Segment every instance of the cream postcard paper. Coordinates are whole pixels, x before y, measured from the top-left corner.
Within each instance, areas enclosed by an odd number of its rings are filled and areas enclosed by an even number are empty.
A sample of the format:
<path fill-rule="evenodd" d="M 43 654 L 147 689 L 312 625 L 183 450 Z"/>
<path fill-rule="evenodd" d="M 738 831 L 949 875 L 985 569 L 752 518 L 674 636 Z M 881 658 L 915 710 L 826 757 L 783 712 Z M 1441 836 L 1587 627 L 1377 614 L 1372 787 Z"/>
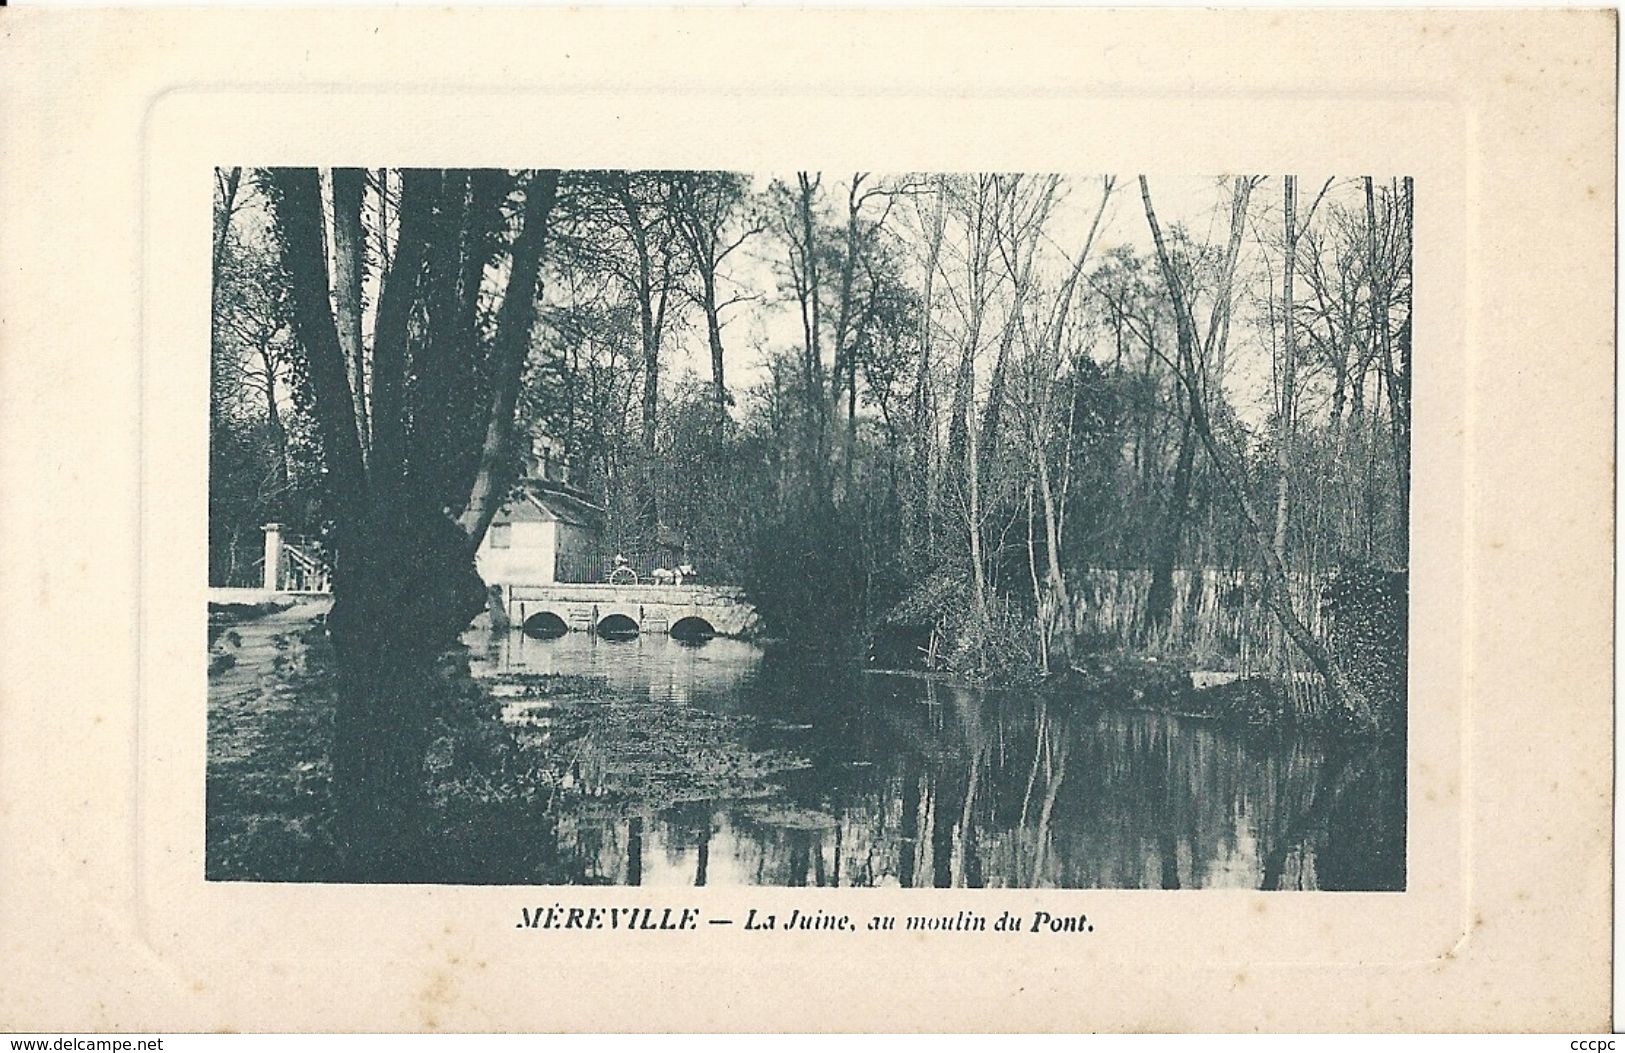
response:
<path fill-rule="evenodd" d="M 1608 1025 L 1614 16 L 1590 13 L 760 12 L 699 11 L 4 14 L 0 319 L 6 672 L 0 677 L 1 1023 L 17 1030 L 1594 1030 Z M 388 285 L 357 278 L 363 308 L 299 314 L 346 278 L 297 269 L 298 217 L 339 237 L 346 178 L 360 172 L 362 230 L 373 214 L 391 265 L 405 246 L 475 255 L 430 228 L 453 209 L 410 210 L 427 168 L 461 174 L 451 201 L 505 237 L 488 270 L 457 286 L 487 363 L 433 400 L 409 385 L 418 424 L 472 390 L 489 399 L 506 333 L 540 333 L 475 296 L 521 276 L 526 222 L 551 215 L 551 267 L 597 200 L 628 210 L 640 173 L 747 173 L 743 189 L 790 216 L 817 191 L 859 230 L 882 210 L 908 234 L 823 288 L 855 310 L 800 329 L 795 298 L 819 260 L 846 260 L 766 214 L 729 306 L 730 422 L 746 419 L 746 390 L 776 390 L 769 352 L 828 331 L 831 346 L 800 361 L 829 390 L 778 449 L 846 509 L 872 484 L 842 433 L 886 435 L 889 349 L 930 330 L 967 363 L 957 430 L 953 363 L 941 368 L 940 487 L 920 515 L 975 539 L 959 589 L 981 612 L 1039 610 L 1029 660 L 1106 677 L 1052 620 L 1058 577 L 1092 598 L 1067 616 L 1101 618 L 1110 580 L 1046 567 L 1043 467 L 1092 463 L 1083 431 L 1002 460 L 989 406 L 1004 366 L 1012 433 L 1061 416 L 1040 392 L 1065 390 L 1074 409 L 1123 352 L 1164 376 L 1216 523 L 1275 525 L 1276 502 L 1235 512 L 1221 488 L 1234 436 L 1279 428 L 1246 389 L 1281 395 L 1280 357 L 1231 337 L 1236 366 L 1210 389 L 1228 317 L 1179 293 L 1221 276 L 1280 260 L 1284 177 L 1232 174 L 1299 172 L 1291 230 L 1326 240 L 1377 217 L 1408 238 L 1401 365 L 1366 354 L 1375 394 L 1404 382 L 1408 523 L 1316 493 L 1376 549 L 1400 543 L 1409 577 L 1401 759 L 1354 810 L 1334 803 L 1385 761 L 1340 768 L 1287 732 L 1216 731 L 1177 713 L 1054 717 L 1066 700 L 986 701 L 949 674 L 991 669 L 985 624 L 931 607 L 928 674 L 865 672 L 836 729 L 804 695 L 809 673 L 775 695 L 757 644 L 730 638 L 774 609 L 694 526 L 675 532 L 688 476 L 631 478 L 663 511 L 582 497 L 540 440 L 521 469 L 534 499 L 485 516 L 479 567 L 512 631 L 489 628 L 474 650 L 542 750 L 578 731 L 536 688 L 559 670 L 592 673 L 639 696 L 585 733 L 547 800 L 587 799 L 652 738 L 696 772 L 714 763 L 751 789 L 692 792 L 646 815 L 587 803 L 545 821 L 568 858 L 532 867 L 533 828 L 458 825 L 421 868 L 256 867 L 255 847 L 298 827 L 277 801 L 228 815 L 220 747 L 272 748 L 235 727 L 257 703 L 221 684 L 306 661 L 290 635 L 207 627 L 207 612 L 266 569 L 251 553 L 221 572 L 211 528 L 224 477 L 211 474 L 211 203 L 253 169 L 241 216 L 282 233 L 284 270 L 288 295 L 296 344 L 339 350 L 387 329 Z M 1298 597 L 1307 628 L 1281 697 L 1306 713 L 1375 691 L 1319 672 L 1312 652 L 1338 621 Z M 1245 575 L 1213 594 L 1213 617 L 1272 617 L 1247 582 L 1303 578 L 1306 526 L 1287 526 Z M 1123 323 L 1064 369 L 1042 349 L 1086 324 L 1048 312 L 1085 244 L 1091 318 Z M 280 534 L 262 553 L 281 565 L 273 591 L 323 592 L 321 560 Z M 784 516 L 770 563 L 786 566 L 843 523 Z M 1315 347 L 1337 277 L 1304 267 L 1300 345 Z M 1112 261 L 1134 262 L 1162 316 L 1113 313 Z M 686 315 L 703 439 L 711 363 L 703 294 Z M 440 345 L 432 258 L 420 318 L 399 323 L 428 357 Z M 684 428 L 672 357 L 651 450 Z M 547 525 L 547 582 L 506 573 Z M 1246 658 L 1189 674 L 1244 683 L 1265 635 L 1244 636 Z M 631 312 L 601 329 L 645 354 L 652 323 Z M 1316 419 L 1347 420 L 1304 397 L 1295 465 L 1307 464 Z M 1283 275 L 1270 274 L 1232 328 L 1267 317 Z M 909 630 L 930 598 L 894 603 L 880 626 Z M 369 473 L 390 448 L 377 418 L 361 433 Z M 689 679 L 703 665 L 749 667 L 736 686 Z M 1097 481 L 1094 508 L 1129 506 L 1124 482 Z M 557 312 L 599 301 L 564 297 L 554 268 L 542 307 Z M 999 273 L 981 336 L 974 275 Z M 604 174 L 573 198 L 547 172 Z M 847 579 L 839 559 L 818 565 L 816 597 Z M 639 277 L 585 252 L 576 274 Z M 670 178 L 660 207 L 711 185 Z M 1304 391 L 1344 390 L 1304 365 Z M 376 356 L 358 385 L 380 406 Z M 580 535 L 599 547 L 573 565 L 565 549 Z M 321 234 L 304 259 L 344 258 Z M 1376 428 L 1367 462 L 1392 474 Z M 678 651 L 696 621 L 714 640 Z M 901 256 L 947 245 L 925 268 Z"/>

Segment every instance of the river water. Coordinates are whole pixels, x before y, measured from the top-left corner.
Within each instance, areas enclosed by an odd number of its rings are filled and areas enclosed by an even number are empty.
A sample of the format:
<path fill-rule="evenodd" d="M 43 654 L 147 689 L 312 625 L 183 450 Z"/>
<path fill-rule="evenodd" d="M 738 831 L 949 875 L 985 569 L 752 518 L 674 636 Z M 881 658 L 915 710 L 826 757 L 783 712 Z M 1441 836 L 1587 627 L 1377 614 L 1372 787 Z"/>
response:
<path fill-rule="evenodd" d="M 778 885 L 1399 890 L 1405 883 L 1404 756 L 1400 748 L 1332 743 L 1287 732 L 1244 729 L 1029 692 L 979 690 L 939 680 L 867 671 L 722 637 L 691 645 L 655 634 L 616 642 L 576 632 L 548 640 L 503 631 L 469 633 L 474 672 L 496 686 L 534 674 L 567 674 L 601 679 L 606 688 L 590 702 L 514 701 L 503 714 L 538 749 L 571 757 L 555 809 L 558 879 L 578 883 L 669 885 Z"/>

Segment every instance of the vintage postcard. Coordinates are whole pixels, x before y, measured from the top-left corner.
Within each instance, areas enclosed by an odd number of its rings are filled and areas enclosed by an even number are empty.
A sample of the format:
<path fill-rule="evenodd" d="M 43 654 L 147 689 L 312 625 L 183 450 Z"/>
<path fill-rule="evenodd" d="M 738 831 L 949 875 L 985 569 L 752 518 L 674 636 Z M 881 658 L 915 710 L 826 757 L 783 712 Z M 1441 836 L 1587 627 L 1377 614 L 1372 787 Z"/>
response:
<path fill-rule="evenodd" d="M 1597 1030 L 1610 1025 L 1614 18 L 1611 12 L 562 11 L 4 14 L 3 292 L 5 616 L 0 1024 L 17 1030 Z"/>

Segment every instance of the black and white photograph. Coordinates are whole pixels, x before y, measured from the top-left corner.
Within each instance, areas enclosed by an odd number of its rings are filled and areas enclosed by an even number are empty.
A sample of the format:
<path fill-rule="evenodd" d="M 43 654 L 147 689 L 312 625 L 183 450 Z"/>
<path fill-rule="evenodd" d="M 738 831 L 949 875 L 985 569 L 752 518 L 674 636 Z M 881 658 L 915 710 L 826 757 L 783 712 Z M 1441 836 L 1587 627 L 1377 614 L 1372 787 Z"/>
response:
<path fill-rule="evenodd" d="M 356 1045 L 530 1043 L 529 1035 L 838 1035 L 1118 1034 L 1145 1045 L 1192 1035 L 1519 1034 L 1597 1053 L 1619 1012 L 1617 740 L 1617 11 L 556 7 L 36 11 L 0 8 L 0 291 L 0 943 L 0 1029 L 39 1047 L 161 1049 L 330 1034 Z"/>
<path fill-rule="evenodd" d="M 1413 211 L 1419 188 L 1405 175 L 1082 175 L 1041 173 L 220 167 L 214 172 L 209 479 L 207 877 L 214 881 L 1403 891 L 1406 886 L 1406 753 Z"/>

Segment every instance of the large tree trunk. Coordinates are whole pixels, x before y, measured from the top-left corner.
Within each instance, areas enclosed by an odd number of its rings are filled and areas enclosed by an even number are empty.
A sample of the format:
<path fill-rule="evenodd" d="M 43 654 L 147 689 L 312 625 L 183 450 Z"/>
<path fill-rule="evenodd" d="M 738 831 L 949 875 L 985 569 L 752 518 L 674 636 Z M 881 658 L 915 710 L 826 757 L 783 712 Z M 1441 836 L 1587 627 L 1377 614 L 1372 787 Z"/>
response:
<path fill-rule="evenodd" d="M 1411 483 L 1410 365 L 1411 353 L 1412 323 L 1408 315 L 1397 333 L 1398 357 L 1399 361 L 1390 382 L 1391 411 L 1394 417 L 1392 437 L 1398 480 L 1398 522 L 1395 534 L 1398 560 L 1401 565 L 1408 565 Z"/>
<path fill-rule="evenodd" d="M 266 183 L 276 222 L 284 267 L 289 279 L 289 296 L 294 329 L 304 353 L 328 477 L 330 500 L 340 522 L 358 520 L 370 502 L 369 482 L 362 456 L 345 354 L 338 334 L 331 303 L 320 185 L 315 169 L 268 169 Z"/>
<path fill-rule="evenodd" d="M 372 478 L 388 485 L 398 482 L 406 462 L 406 427 L 405 406 L 409 339 L 414 308 L 419 299 L 434 212 L 440 195 L 438 174 L 426 169 L 408 169 L 401 171 L 397 218 L 397 234 L 389 268 L 382 279 L 374 330 L 371 367 L 371 407 L 372 451 L 366 466 Z"/>
<path fill-rule="evenodd" d="M 365 263 L 366 240 L 362 227 L 361 216 L 365 186 L 365 170 L 357 168 L 334 168 L 331 175 L 335 246 L 334 305 L 339 338 L 347 361 L 354 405 L 354 412 L 365 458 L 370 440 L 362 332 L 362 288 Z"/>
<path fill-rule="evenodd" d="M 327 621 L 338 665 L 339 681 L 332 760 L 338 838 L 351 877 L 398 873 L 406 847 L 394 833 L 416 828 L 411 816 L 421 773 L 409 762 L 427 729 L 418 708 L 427 694 L 421 682 L 402 684 L 425 670 L 424 648 L 413 646 L 423 634 L 410 615 L 415 589 L 402 589 L 400 579 L 410 561 L 406 541 L 381 525 L 397 517 L 374 512 L 374 498 L 362 459 L 347 368 L 330 301 L 319 181 L 314 169 L 274 169 L 267 176 L 290 292 L 294 326 L 305 354 L 328 475 L 328 496 L 337 524 L 334 575 L 335 605 Z"/>
<path fill-rule="evenodd" d="M 422 827 L 423 764 L 435 701 L 442 693 L 435 666 L 460 631 L 485 607 L 486 588 L 476 572 L 465 534 L 443 516 L 405 506 L 377 507 L 349 531 L 350 543 L 341 548 L 334 581 L 335 603 L 328 620 L 340 677 L 332 759 L 340 838 L 353 877 L 398 881 L 412 876 L 423 860 L 416 838 Z"/>
<path fill-rule="evenodd" d="M 525 193 L 524 227 L 515 243 L 507 287 L 499 314 L 496 343 L 491 352 L 492 395 L 476 478 L 461 521 L 469 554 L 478 548 L 512 481 L 513 462 L 512 443 L 514 413 L 536 316 L 540 263 L 547 233 L 548 220 L 556 199 L 560 172 L 551 170 L 535 173 Z"/>
<path fill-rule="evenodd" d="M 375 448 L 371 465 L 363 462 L 349 371 L 329 293 L 319 181 L 312 169 L 280 169 L 270 174 L 271 201 L 286 271 L 296 334 L 306 356 L 329 481 L 328 501 L 335 520 L 334 605 L 326 624 L 334 646 L 339 682 L 332 755 L 337 835 L 350 878 L 402 880 L 420 874 L 419 812 L 433 700 L 440 695 L 435 662 L 485 603 L 485 589 L 474 568 L 473 550 L 500 497 L 502 464 L 511 435 L 514 397 L 535 310 L 535 290 L 547 214 L 557 174 L 537 175 L 526 194 L 524 227 L 514 246 L 509 286 L 500 312 L 494 352 L 497 370 L 479 482 L 468 503 L 479 508 L 465 529 L 410 485 L 399 469 L 416 453 L 404 445 L 449 443 L 453 436 L 410 433 L 400 387 L 407 373 L 407 322 L 419 307 L 419 277 L 434 233 L 430 219 L 437 175 L 414 170 L 404 173 L 396 267 L 385 279 L 373 350 Z M 476 353 L 478 334 L 469 331 L 462 345 L 466 354 Z M 438 366 L 432 361 L 411 364 L 414 374 Z"/>

